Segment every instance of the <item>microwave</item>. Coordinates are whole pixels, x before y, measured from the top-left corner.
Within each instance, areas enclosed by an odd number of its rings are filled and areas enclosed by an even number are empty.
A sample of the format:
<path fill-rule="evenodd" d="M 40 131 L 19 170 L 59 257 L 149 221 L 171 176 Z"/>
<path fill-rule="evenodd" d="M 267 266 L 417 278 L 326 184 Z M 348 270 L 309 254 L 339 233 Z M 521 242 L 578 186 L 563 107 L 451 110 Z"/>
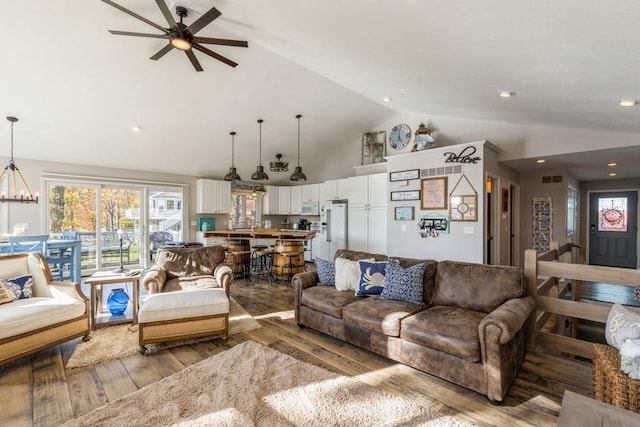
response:
<path fill-rule="evenodd" d="M 319 202 L 315 201 L 306 201 L 302 203 L 301 211 L 301 215 L 319 215 Z"/>

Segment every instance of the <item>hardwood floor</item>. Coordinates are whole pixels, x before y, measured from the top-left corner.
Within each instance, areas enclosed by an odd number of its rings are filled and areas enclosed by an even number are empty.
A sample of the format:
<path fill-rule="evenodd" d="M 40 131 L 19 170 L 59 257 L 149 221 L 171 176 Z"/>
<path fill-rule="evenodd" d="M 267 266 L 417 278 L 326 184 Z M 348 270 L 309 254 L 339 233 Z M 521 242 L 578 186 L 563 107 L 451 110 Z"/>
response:
<path fill-rule="evenodd" d="M 0 426 L 54 426 L 128 394 L 241 342 L 250 339 L 302 360 L 345 375 L 356 376 L 361 380 L 446 414 L 453 415 L 483 426 L 555 426 L 564 390 L 591 396 L 591 363 L 545 354 L 530 353 L 502 406 L 493 406 L 481 395 L 309 329 L 298 329 L 293 318 L 293 296 L 291 288 L 283 285 L 259 284 L 250 288 L 240 282 L 232 286 L 232 296 L 263 325 L 261 329 L 230 337 L 226 344 L 218 340 L 173 348 L 143 357 L 135 356 L 86 367 L 66 370 L 64 366 L 79 340 L 74 340 L 0 367 Z"/>

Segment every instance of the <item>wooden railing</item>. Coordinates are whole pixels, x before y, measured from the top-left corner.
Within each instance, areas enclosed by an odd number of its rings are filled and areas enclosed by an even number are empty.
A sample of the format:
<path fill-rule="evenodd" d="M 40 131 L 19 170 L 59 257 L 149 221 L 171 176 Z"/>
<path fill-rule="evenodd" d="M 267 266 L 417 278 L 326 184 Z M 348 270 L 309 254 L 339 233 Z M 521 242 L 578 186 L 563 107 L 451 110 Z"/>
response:
<path fill-rule="evenodd" d="M 612 304 L 608 303 L 580 301 L 580 290 L 585 282 L 597 282 L 615 285 L 634 287 L 640 284 L 640 271 L 633 269 L 587 265 L 582 263 L 582 258 L 577 247 L 570 244 L 560 246 L 556 245 L 552 249 L 543 253 L 537 253 L 533 248 L 525 251 L 525 271 L 529 293 L 536 298 L 536 310 L 529 320 L 529 348 L 541 347 L 591 359 L 593 343 L 575 338 L 577 319 L 583 319 L 605 324 Z M 543 330 L 544 325 L 552 314 L 561 317 L 572 318 L 572 336 Z M 561 283 L 571 287 L 572 299 L 562 299 Z M 562 258 L 566 258 L 571 253 L 571 262 L 560 262 Z M 558 298 L 552 290 L 558 291 Z"/>

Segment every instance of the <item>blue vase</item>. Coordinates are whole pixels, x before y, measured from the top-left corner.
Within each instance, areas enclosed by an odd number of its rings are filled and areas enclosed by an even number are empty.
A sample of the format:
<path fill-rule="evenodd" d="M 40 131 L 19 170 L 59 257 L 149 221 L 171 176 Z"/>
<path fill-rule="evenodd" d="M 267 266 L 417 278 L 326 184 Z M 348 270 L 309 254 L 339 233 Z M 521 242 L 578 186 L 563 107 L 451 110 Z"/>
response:
<path fill-rule="evenodd" d="M 114 315 L 122 315 L 125 311 L 127 307 L 129 301 L 129 297 L 123 288 L 116 288 L 112 289 L 107 301 L 107 305 L 111 314 Z"/>

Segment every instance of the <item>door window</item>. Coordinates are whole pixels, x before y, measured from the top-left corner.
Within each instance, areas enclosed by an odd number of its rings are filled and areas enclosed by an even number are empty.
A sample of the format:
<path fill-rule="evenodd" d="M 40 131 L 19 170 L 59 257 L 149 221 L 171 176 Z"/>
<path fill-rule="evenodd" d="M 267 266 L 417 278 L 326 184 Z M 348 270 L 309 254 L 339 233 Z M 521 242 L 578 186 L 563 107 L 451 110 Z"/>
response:
<path fill-rule="evenodd" d="M 599 199 L 598 214 L 598 231 L 609 232 L 627 232 L 627 197 L 619 197 L 617 198 L 603 198 Z"/>

